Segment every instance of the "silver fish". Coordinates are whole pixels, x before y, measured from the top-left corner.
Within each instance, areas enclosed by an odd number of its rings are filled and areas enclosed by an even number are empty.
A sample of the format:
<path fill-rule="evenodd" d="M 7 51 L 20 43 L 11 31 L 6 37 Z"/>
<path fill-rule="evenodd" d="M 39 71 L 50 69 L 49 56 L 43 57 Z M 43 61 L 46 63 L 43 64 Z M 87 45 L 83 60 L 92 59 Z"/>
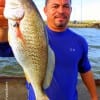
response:
<path fill-rule="evenodd" d="M 48 88 L 50 84 L 52 77 L 54 69 L 55 59 L 54 54 L 49 45 L 48 44 L 48 39 L 44 24 L 43 20 L 37 8 L 32 0 L 6 0 L 5 4 L 4 15 L 8 20 L 8 24 L 9 30 L 8 29 L 9 42 L 11 46 L 16 59 L 17 59 L 18 62 L 22 67 L 25 73 L 27 80 L 31 83 L 35 93 L 36 99 L 37 100 L 48 100 L 48 98 L 44 92 L 43 93 L 43 88 Z"/>

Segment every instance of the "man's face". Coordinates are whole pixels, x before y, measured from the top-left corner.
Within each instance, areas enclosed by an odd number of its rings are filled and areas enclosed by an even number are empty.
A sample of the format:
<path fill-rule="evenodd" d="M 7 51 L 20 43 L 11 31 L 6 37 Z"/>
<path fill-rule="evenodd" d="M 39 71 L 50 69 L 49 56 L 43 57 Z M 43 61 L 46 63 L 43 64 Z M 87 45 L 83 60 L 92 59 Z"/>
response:
<path fill-rule="evenodd" d="M 66 28 L 66 24 L 68 23 L 70 17 L 71 11 L 71 7 L 70 0 L 49 0 L 47 5 L 44 9 L 44 11 L 47 17 L 47 22 L 49 27 L 53 29 L 57 29 L 57 28 L 61 29 L 65 29 Z"/>

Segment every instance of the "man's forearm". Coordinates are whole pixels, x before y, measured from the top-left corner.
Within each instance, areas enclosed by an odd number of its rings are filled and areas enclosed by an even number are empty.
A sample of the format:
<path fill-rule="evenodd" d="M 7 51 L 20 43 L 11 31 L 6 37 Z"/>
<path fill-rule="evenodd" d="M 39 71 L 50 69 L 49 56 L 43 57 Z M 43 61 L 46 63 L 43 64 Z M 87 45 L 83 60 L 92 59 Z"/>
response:
<path fill-rule="evenodd" d="M 93 73 L 90 71 L 89 71 L 85 73 L 81 73 L 81 75 L 82 79 L 88 90 L 91 96 L 91 100 L 98 100 L 97 97 L 98 99 L 97 94 L 95 82 L 93 78 Z"/>

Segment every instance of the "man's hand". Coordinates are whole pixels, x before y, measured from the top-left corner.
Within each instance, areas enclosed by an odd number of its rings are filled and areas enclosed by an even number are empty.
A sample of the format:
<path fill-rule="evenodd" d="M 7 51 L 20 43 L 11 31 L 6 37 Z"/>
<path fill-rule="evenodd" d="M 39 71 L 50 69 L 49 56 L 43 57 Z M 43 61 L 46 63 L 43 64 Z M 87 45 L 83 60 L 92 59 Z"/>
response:
<path fill-rule="evenodd" d="M 97 96 L 93 97 L 92 96 L 91 100 L 99 100 Z"/>
<path fill-rule="evenodd" d="M 95 81 L 94 81 L 93 77 L 93 73 L 90 71 L 89 71 L 85 73 L 81 73 L 81 76 L 83 81 L 89 92 L 91 97 L 91 100 L 98 100 L 97 94 Z"/>

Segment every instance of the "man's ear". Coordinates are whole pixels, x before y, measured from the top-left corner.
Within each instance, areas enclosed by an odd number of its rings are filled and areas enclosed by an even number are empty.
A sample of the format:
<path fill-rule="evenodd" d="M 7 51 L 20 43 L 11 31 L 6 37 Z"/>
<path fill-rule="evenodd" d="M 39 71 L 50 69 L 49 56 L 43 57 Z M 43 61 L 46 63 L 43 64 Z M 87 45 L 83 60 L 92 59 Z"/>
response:
<path fill-rule="evenodd" d="M 48 8 L 44 7 L 44 14 L 47 15 L 47 9 Z"/>
<path fill-rule="evenodd" d="M 72 8 L 73 7 L 70 8 L 71 10 L 70 12 L 72 12 Z"/>

